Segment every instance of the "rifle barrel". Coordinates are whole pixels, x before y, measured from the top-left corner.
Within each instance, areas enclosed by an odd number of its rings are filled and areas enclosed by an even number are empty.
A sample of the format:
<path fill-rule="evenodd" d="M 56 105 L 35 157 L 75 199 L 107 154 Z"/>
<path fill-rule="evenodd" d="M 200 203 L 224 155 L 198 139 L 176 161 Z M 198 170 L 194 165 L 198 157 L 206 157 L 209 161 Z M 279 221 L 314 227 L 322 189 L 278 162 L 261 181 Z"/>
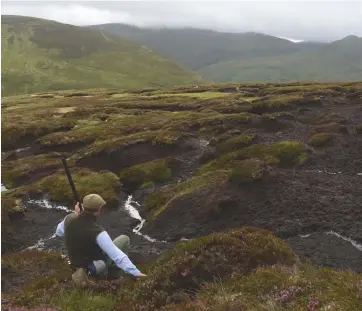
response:
<path fill-rule="evenodd" d="M 65 169 L 66 175 L 67 173 L 68 180 L 72 190 L 74 198 L 76 202 L 79 202 L 79 206 L 81 210 L 82 208 L 78 192 L 77 191 L 71 175 L 70 172 L 70 171 L 65 158 L 62 158 L 62 161 Z"/>

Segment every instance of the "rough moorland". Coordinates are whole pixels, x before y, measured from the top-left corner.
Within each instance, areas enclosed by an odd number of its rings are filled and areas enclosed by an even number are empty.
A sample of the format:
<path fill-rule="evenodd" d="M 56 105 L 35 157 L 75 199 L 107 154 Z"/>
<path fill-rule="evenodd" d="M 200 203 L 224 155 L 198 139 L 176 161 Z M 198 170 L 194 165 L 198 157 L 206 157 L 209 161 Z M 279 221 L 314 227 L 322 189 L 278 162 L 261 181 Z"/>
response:
<path fill-rule="evenodd" d="M 4 272 L 10 301 L 19 305 L 46 305 L 77 311 L 83 305 L 89 310 L 209 310 L 280 310 L 356 310 L 361 298 L 360 272 L 361 252 L 349 243 L 327 234 L 333 232 L 352 239 L 354 243 L 361 244 L 361 166 L 362 83 L 322 84 L 291 83 L 275 84 L 212 85 L 195 87 L 180 87 L 166 90 L 112 91 L 103 89 L 36 94 L 2 98 L 2 181 L 8 190 L 2 192 L 2 245 Z M 125 192 L 140 203 L 139 211 L 146 220 L 142 232 L 171 245 L 182 238 L 190 239 L 143 268 L 152 277 L 136 284 L 128 280 L 121 287 L 107 283 L 102 288 L 89 291 L 75 290 L 69 282 L 69 272 L 57 256 L 35 252 L 23 256 L 15 252 L 31 245 L 40 238 L 53 234 L 53 228 L 63 214 L 55 215 L 53 211 L 42 213 L 40 208 L 29 207 L 29 199 L 37 199 L 46 194 L 51 201 L 70 206 L 73 200 L 61 162 L 62 156 L 67 158 L 77 188 L 81 196 L 89 192 L 98 192 L 110 203 L 109 230 L 132 229 L 134 222 L 125 223 L 115 207 L 123 201 Z M 31 267 L 45 268 L 31 263 L 49 259 L 49 276 L 35 284 L 23 278 Z M 297 255 L 303 260 L 310 259 L 314 265 L 356 270 L 349 273 L 298 262 Z M 270 229 L 278 238 L 262 230 L 238 229 L 248 226 Z M 57 275 L 58 267 L 64 267 L 61 275 Z"/>
<path fill-rule="evenodd" d="M 327 268 L 317 268 L 299 261 L 287 245 L 267 231 L 254 228 L 243 228 L 227 232 L 214 234 L 191 241 L 178 244 L 175 248 L 162 256 L 156 261 L 143 267 L 148 276 L 145 280 L 135 281 L 125 277 L 115 281 L 100 281 L 88 289 L 77 289 L 72 285 L 70 268 L 64 259 L 55 253 L 32 252 L 2 256 L 2 266 L 6 266 L 7 271 L 3 275 L 3 310 L 14 310 L 16 305 L 25 306 L 29 311 L 31 307 L 55 308 L 63 310 L 174 310 L 261 310 L 340 310 L 358 310 L 362 297 L 361 275 L 346 271 L 340 271 Z"/>

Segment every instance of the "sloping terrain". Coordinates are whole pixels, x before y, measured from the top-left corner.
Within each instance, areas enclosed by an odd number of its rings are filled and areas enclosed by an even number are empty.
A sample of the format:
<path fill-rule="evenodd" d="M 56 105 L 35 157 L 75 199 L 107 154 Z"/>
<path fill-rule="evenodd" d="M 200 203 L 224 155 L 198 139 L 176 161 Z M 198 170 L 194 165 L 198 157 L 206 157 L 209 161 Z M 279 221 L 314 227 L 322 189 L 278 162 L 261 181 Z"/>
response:
<path fill-rule="evenodd" d="M 2 19 L 2 96 L 59 90 L 107 87 L 110 88 L 115 87 L 124 89 L 148 87 L 161 87 L 200 82 L 201 78 L 196 74 L 154 53 L 148 49 L 116 36 L 106 35 L 100 31 L 35 18 L 4 15 Z"/>
<path fill-rule="evenodd" d="M 284 39 L 257 33 L 223 33 L 210 30 L 204 30 L 191 28 L 179 29 L 168 29 L 170 28 L 156 29 L 141 28 L 120 24 L 105 24 L 101 25 L 90 26 L 90 28 L 96 29 L 100 29 L 106 33 L 114 34 L 144 45 L 186 66 L 195 70 L 199 70 L 210 65 L 238 58 L 247 60 L 256 57 L 269 57 L 287 54 L 301 50 L 309 47 L 306 45 L 298 45 Z"/>
<path fill-rule="evenodd" d="M 47 306 L 70 310 L 86 309 L 91 310 L 266 310 L 358 310 L 361 300 L 362 220 L 360 187 L 362 175 L 362 83 L 344 83 L 232 84 L 131 91 L 101 89 L 45 93 L 4 98 L 2 102 L 2 182 L 9 189 L 2 192 L 2 218 L 3 286 L 6 290 L 4 309 L 11 304 L 30 306 Z M 17 253 L 25 248 L 64 251 L 61 241 L 52 238 L 54 227 L 64 216 L 73 203 L 71 191 L 60 160 L 62 156 L 67 158 L 77 188 L 81 196 L 91 192 L 100 193 L 109 205 L 100 220 L 113 237 L 125 232 L 131 236 L 134 252 L 130 256 L 150 277 L 138 283 L 125 279 L 116 284 L 107 282 L 89 292 L 73 288 L 66 263 L 59 255 L 32 251 Z M 34 267 L 45 276 L 33 280 L 34 273 L 27 272 Z M 339 271 L 332 268 L 353 270 L 355 272 Z M 141 214 L 134 218 L 135 210 Z"/>
<path fill-rule="evenodd" d="M 244 60 L 242 59 L 236 59 L 225 62 L 220 62 L 210 66 L 202 68 L 199 72 L 209 79 L 220 82 L 226 82 L 237 81 L 241 82 L 274 81 L 339 81 L 348 80 L 353 81 L 362 79 L 362 38 L 351 36 L 318 48 L 286 55 L 279 55 L 276 57 L 263 57 Z"/>
<path fill-rule="evenodd" d="M 93 29 L 101 29 L 106 33 L 118 35 L 144 45 L 184 65 L 197 71 L 208 80 L 219 82 L 265 82 L 304 81 L 353 81 L 362 79 L 362 38 L 351 36 L 329 44 L 309 42 L 295 43 L 275 37 L 256 33 L 224 33 L 207 30 L 193 29 L 156 29 L 140 28 L 119 24 L 92 25 Z"/>

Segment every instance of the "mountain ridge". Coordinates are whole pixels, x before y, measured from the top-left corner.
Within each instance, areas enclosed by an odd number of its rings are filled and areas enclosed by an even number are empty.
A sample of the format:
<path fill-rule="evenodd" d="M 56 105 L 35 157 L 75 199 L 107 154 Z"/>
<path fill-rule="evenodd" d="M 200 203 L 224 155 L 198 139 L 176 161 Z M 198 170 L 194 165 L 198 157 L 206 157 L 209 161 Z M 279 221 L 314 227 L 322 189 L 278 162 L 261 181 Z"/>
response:
<path fill-rule="evenodd" d="M 105 32 L 121 36 L 145 45 L 164 56 L 172 59 L 200 73 L 204 78 L 217 82 L 275 82 L 305 80 L 320 81 L 349 81 L 362 79 L 362 38 L 351 35 L 329 43 L 309 41 L 295 43 L 287 39 L 269 35 L 252 32 L 240 33 L 232 33 L 192 28 L 143 28 L 121 24 L 102 24 L 88 27 L 101 29 Z"/>

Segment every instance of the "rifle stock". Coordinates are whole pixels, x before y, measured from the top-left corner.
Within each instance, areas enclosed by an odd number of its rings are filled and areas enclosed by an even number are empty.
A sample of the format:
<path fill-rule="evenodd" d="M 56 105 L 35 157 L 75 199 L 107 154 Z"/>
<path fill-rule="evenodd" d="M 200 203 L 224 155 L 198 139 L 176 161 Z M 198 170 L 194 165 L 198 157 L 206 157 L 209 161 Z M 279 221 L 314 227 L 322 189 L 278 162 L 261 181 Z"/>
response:
<path fill-rule="evenodd" d="M 79 202 L 79 207 L 82 211 L 82 207 L 78 192 L 77 191 L 71 175 L 70 172 L 70 171 L 65 158 L 62 158 L 62 160 L 66 174 L 68 178 L 69 183 L 71 187 L 75 201 L 78 202 Z"/>

